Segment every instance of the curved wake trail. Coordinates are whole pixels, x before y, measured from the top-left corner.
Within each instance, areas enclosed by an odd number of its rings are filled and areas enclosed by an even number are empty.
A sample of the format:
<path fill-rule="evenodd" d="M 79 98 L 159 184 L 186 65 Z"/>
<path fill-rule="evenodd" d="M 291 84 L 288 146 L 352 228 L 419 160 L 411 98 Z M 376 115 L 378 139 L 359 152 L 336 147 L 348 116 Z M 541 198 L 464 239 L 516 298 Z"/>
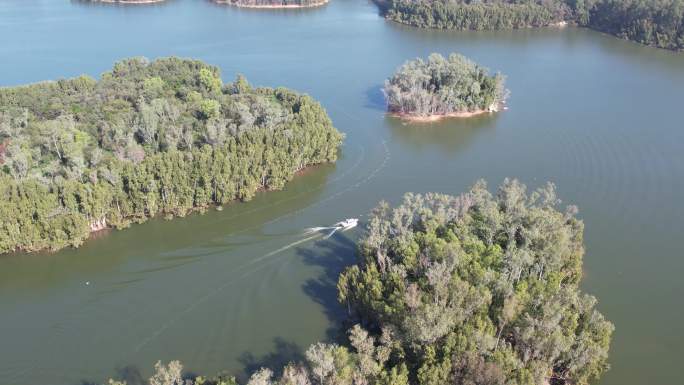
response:
<path fill-rule="evenodd" d="M 321 236 L 321 234 L 316 234 L 305 238 L 298 241 L 293 242 L 280 248 L 266 254 L 251 261 L 250 264 L 254 264 L 271 257 L 284 251 L 304 243 L 312 240 Z"/>
<path fill-rule="evenodd" d="M 200 304 L 210 299 L 238 281 L 268 266 L 268 263 L 253 269 L 245 272 L 237 278 L 224 283 L 192 303 L 180 312 L 174 314 L 177 315 L 165 323 L 148 337 L 144 339 L 134 348 L 134 352 L 138 352 L 148 344 L 157 338 L 180 319 L 192 311 Z M 243 265 L 240 269 L 246 266 L 250 266 L 274 256 L 282 252 L 304 243 L 323 236 L 319 233 L 315 234 L 293 242 L 286 245 L 261 256 L 250 261 L 247 265 Z"/>

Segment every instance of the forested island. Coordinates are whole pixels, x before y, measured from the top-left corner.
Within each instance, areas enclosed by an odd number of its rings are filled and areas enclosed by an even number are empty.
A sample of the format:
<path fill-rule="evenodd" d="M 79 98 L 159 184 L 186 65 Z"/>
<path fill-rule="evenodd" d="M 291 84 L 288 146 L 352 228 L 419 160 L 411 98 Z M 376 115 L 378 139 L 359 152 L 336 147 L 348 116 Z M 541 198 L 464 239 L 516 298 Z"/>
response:
<path fill-rule="evenodd" d="M 393 76 L 386 80 L 383 90 L 387 100 L 388 111 L 392 114 L 407 119 L 417 121 L 429 121 L 447 117 L 467 117 L 483 113 L 499 111 L 507 98 L 508 92 L 505 88 L 505 79 L 500 73 L 490 77 L 487 69 L 480 66 L 462 55 L 452 54 L 446 58 L 439 54 L 431 54 L 426 61 L 420 58 L 405 63 Z"/>
<path fill-rule="evenodd" d="M 458 196 L 439 194 L 407 194 L 400 205 L 394 208 L 383 202 L 371 213 L 366 234 L 359 242 L 359 261 L 344 271 L 338 280 L 338 298 L 349 312 L 351 326 L 344 341 L 312 344 L 305 352 L 303 362 L 293 362 L 282 368 L 263 368 L 252 375 L 246 385 L 351 385 L 366 384 L 389 385 L 544 385 L 587 385 L 597 380 L 608 367 L 607 359 L 614 326 L 595 309 L 596 299 L 580 291 L 583 253 L 583 223 L 576 218 L 577 209 L 572 206 L 560 210 L 554 186 L 550 184 L 528 194 L 524 185 L 514 180 L 506 180 L 493 195 L 483 182 L 479 182 L 469 191 Z M 231 376 L 184 378 L 181 363 L 174 361 L 166 365 L 157 363 L 149 385 L 234 385 L 239 383 Z M 125 384 L 111 379 L 110 385 Z"/>
<path fill-rule="evenodd" d="M 258 190 L 280 189 L 299 171 L 311 165 L 335 161 L 343 136 L 333 126 L 325 110 L 311 98 L 283 88 L 254 88 L 240 75 L 233 83 L 223 84 L 218 68 L 195 60 L 169 58 L 152 61 L 136 58 L 120 61 L 98 81 L 89 76 L 0 89 L 0 252 L 54 250 L 69 246 L 79 246 L 92 232 L 109 227 L 124 228 L 159 214 L 169 217 L 185 215 L 192 211 L 237 200 L 250 200 Z"/>
<path fill-rule="evenodd" d="M 684 0 L 377 0 L 385 17 L 389 20 L 422 28 L 473 30 L 493 30 L 566 25 L 570 23 L 609 33 L 622 38 L 657 47 L 676 50 L 684 49 Z"/>
<path fill-rule="evenodd" d="M 330 0 L 215 0 L 216 3 L 223 4 L 227 4 L 239 7 L 250 8 L 298 8 L 317 7 L 328 3 Z"/>

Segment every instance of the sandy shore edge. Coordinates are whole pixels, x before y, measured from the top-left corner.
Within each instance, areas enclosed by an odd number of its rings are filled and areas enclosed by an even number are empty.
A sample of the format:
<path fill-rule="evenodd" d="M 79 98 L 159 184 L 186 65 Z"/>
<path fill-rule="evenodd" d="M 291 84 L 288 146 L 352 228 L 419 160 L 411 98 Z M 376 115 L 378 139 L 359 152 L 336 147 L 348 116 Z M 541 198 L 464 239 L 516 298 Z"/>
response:
<path fill-rule="evenodd" d="M 225 5 L 229 5 L 242 8 L 263 9 L 288 9 L 307 8 L 311 8 L 323 6 L 329 2 L 329 0 L 324 0 L 314 4 L 308 5 L 297 5 L 293 4 L 285 5 L 257 5 L 241 4 L 232 2 L 228 0 L 214 0 L 215 3 Z"/>
<path fill-rule="evenodd" d="M 486 114 L 494 114 L 508 109 L 504 102 L 502 102 L 493 105 L 486 109 L 481 109 L 472 111 L 454 112 L 441 114 L 423 115 L 403 112 L 399 112 L 388 110 L 387 115 L 404 120 L 409 122 L 424 123 L 436 122 L 444 119 L 455 118 L 468 118 Z"/>
<path fill-rule="evenodd" d="M 418 115 L 406 113 L 392 112 L 386 113 L 390 116 L 404 120 L 409 122 L 422 123 L 427 123 L 440 121 L 444 119 L 457 118 L 468 118 L 481 115 L 489 114 L 493 114 L 500 111 L 498 110 L 476 110 L 478 111 L 458 112 L 445 114 L 423 115 Z"/>

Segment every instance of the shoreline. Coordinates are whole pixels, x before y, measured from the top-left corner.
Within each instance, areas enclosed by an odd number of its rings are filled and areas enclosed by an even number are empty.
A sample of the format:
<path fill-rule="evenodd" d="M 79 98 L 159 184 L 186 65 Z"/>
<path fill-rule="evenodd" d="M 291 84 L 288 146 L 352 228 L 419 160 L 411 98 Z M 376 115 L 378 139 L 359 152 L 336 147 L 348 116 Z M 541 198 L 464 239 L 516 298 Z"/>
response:
<path fill-rule="evenodd" d="M 421 115 L 408 112 L 393 111 L 388 107 L 387 115 L 409 122 L 418 123 L 428 123 L 437 122 L 444 119 L 454 118 L 457 119 L 464 119 L 487 114 L 492 114 L 507 110 L 506 101 L 502 101 L 497 103 L 492 104 L 489 108 L 472 111 L 465 111 L 451 112 L 444 114 Z"/>
<path fill-rule="evenodd" d="M 55 249 L 47 247 L 39 248 L 20 248 L 4 253 L 0 253 L 0 258 L 20 253 L 29 254 L 53 254 L 69 248 L 74 249 L 79 248 L 91 240 L 103 237 L 115 231 L 124 231 L 129 230 L 129 226 L 118 228 L 109 224 L 105 217 L 92 221 L 88 225 L 88 235 L 82 240 L 78 246 L 69 245 Z M 146 217 L 142 222 L 133 222 L 130 224 L 143 224 L 155 218 L 163 218 L 166 220 L 175 220 L 193 214 L 205 212 L 213 207 L 217 211 L 223 211 L 224 207 L 229 205 L 238 204 L 245 201 L 238 199 L 234 199 L 222 205 L 214 203 L 202 206 L 195 206 L 189 209 L 182 215 L 176 215 L 166 216 L 170 213 L 158 212 L 151 216 Z M 336 162 L 322 162 L 308 165 L 294 172 L 293 177 L 285 184 L 287 185 L 295 179 L 305 175 L 326 164 L 333 164 Z M 254 193 L 267 193 L 271 192 L 282 191 L 285 187 L 278 189 L 269 189 L 262 186 L 257 189 Z M 113 0 L 106 0 L 109 2 L 116 2 Z M 156 1 L 166 1 L 164 0 L 153 0 Z M 151 0 L 141 0 L 145 2 Z"/>
<path fill-rule="evenodd" d="M 406 121 L 420 123 L 427 123 L 440 121 L 444 119 L 453 118 L 468 118 L 481 115 L 487 113 L 491 113 L 491 111 L 483 110 L 477 110 L 479 111 L 467 112 L 457 112 L 445 114 L 422 115 L 418 115 L 407 113 L 388 112 L 389 115 Z"/>
<path fill-rule="evenodd" d="M 167 0 L 96 0 L 96 2 L 106 3 L 121 4 L 149 4 L 165 2 Z"/>
<path fill-rule="evenodd" d="M 445 119 L 454 118 L 468 118 L 488 114 L 492 114 L 508 108 L 503 106 L 492 109 L 483 109 L 474 111 L 456 112 L 441 114 L 423 115 L 419 115 L 408 113 L 396 112 L 388 111 L 387 115 L 404 120 L 405 121 L 417 123 L 428 123 L 437 122 Z"/>
<path fill-rule="evenodd" d="M 251 4 L 241 4 L 238 2 L 233 2 L 229 0 L 214 0 L 214 3 L 222 5 L 228 5 L 237 7 L 241 8 L 258 9 L 291 9 L 310 8 L 314 8 L 322 6 L 328 4 L 330 0 L 323 0 L 317 3 L 309 5 L 285 4 L 277 5 L 263 4 L 265 5 Z M 165 1 L 163 0 L 152 0 L 155 1 Z"/>

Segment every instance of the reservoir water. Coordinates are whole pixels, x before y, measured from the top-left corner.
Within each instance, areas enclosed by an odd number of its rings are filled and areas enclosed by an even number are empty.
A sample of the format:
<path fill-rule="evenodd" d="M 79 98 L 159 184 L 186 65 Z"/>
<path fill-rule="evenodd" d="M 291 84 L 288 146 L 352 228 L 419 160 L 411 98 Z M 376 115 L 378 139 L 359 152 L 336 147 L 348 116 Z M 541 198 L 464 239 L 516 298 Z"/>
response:
<path fill-rule="evenodd" d="M 262 193 L 253 201 L 172 221 L 156 220 L 121 231 L 99 234 L 79 249 L 53 253 L 0 256 L 0 383 L 11 385 L 73 385 L 104 382 L 107 377 L 147 378 L 155 361 L 180 359 L 189 371 L 208 375 L 225 369 L 236 374 L 298 358 L 309 343 L 334 338 L 345 311 L 336 304 L 336 275 L 356 258 L 354 242 L 361 234 L 365 214 L 382 199 L 396 203 L 405 191 L 460 193 L 481 177 L 493 188 L 506 177 L 518 177 L 531 188 L 553 180 L 564 202 L 578 205 L 586 225 L 585 290 L 599 298 L 599 309 L 617 326 L 610 358 L 612 369 L 602 378 L 601 385 L 668 385 L 681 382 L 684 351 L 684 254 L 682 243 L 684 208 L 684 105 L 684 54 L 644 47 L 588 30 L 572 28 L 490 32 L 423 31 L 385 22 L 374 5 L 363 0 L 337 0 L 313 10 L 243 10 L 199 0 L 172 0 L 162 4 L 138 6 L 95 5 L 67 0 L 0 1 L 0 87 L 83 74 L 98 76 L 121 58 L 176 56 L 197 58 L 220 67 L 226 82 L 241 72 L 254 84 L 295 88 L 322 101 L 337 127 L 347 135 L 338 163 L 314 168 L 279 192 Z M 508 110 L 496 115 L 411 126 L 385 116 L 381 84 L 405 60 L 433 53 L 459 52 L 506 76 L 511 93 Z M 326 239 L 304 236 L 304 228 L 328 225 L 348 217 L 361 217 L 361 227 Z"/>

